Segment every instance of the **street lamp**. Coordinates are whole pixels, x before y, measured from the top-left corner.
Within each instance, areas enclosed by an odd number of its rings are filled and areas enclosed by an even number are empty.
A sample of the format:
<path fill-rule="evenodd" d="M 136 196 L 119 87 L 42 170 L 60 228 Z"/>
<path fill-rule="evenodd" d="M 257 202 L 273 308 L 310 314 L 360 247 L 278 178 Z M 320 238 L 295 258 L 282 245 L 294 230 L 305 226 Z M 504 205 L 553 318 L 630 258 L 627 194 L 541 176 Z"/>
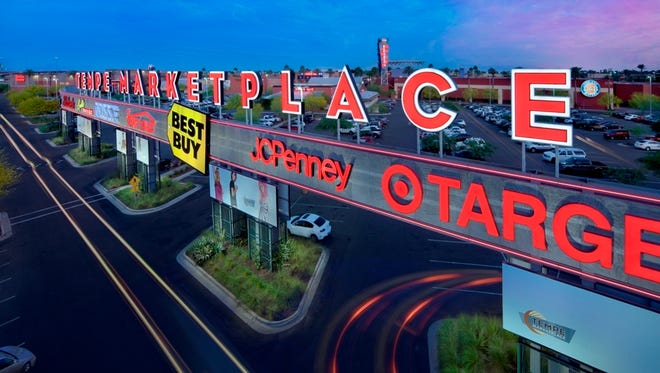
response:
<path fill-rule="evenodd" d="M 652 114 L 652 94 L 653 96 L 652 87 L 652 78 L 654 78 L 650 75 L 648 76 L 649 82 L 649 116 L 653 115 Z"/>
<path fill-rule="evenodd" d="M 46 97 L 50 96 L 49 95 L 50 81 L 48 76 L 45 76 L 44 78 L 46 82 Z"/>
<path fill-rule="evenodd" d="M 56 75 L 52 75 L 54 76 L 52 78 L 55 84 L 55 88 L 56 92 L 58 89 L 58 85 L 57 87 L 58 80 Z"/>
<path fill-rule="evenodd" d="M 298 132 L 300 134 L 302 130 L 303 120 L 302 114 L 302 110 L 301 109 L 301 114 L 299 115 Z M 300 94 L 301 106 L 304 101 L 304 97 L 303 92 L 304 92 L 303 87 L 300 87 L 300 86 L 296 88 L 298 88 L 300 92 Z"/>

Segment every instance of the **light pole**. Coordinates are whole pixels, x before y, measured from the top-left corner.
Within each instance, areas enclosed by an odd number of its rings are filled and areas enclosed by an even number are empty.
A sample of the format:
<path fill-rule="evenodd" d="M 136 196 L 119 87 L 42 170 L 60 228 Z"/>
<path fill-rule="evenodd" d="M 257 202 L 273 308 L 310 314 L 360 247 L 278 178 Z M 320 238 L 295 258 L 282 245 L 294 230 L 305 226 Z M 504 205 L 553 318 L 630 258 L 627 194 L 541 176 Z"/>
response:
<path fill-rule="evenodd" d="M 302 127 L 304 123 L 303 120 L 302 114 L 302 110 L 301 109 L 301 113 L 299 116 L 298 131 L 297 131 L 299 135 L 302 131 Z M 296 88 L 298 88 L 300 92 L 300 95 L 301 105 L 305 106 L 303 104 L 304 101 L 303 88 L 304 87 L 300 87 L 300 86 Z"/>
<path fill-rule="evenodd" d="M 44 78 L 46 82 L 46 97 L 49 97 L 49 91 L 50 85 L 50 81 L 48 76 L 45 76 Z"/>
<path fill-rule="evenodd" d="M 650 75 L 648 76 L 649 82 L 649 116 L 653 115 L 652 114 L 652 94 L 653 96 L 652 87 L 652 78 L 654 78 Z"/>
<path fill-rule="evenodd" d="M 58 89 L 58 85 L 57 87 L 58 80 L 56 75 L 52 75 L 54 76 L 52 78 L 55 84 L 55 91 L 59 90 Z"/>

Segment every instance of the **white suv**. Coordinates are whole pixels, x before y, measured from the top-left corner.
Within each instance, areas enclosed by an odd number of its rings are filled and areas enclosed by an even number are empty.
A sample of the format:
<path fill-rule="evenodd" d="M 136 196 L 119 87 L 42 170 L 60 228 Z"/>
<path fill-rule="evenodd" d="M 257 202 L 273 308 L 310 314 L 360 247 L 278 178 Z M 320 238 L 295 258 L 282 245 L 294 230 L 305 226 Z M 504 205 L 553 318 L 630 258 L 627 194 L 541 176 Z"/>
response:
<path fill-rule="evenodd" d="M 579 148 L 558 148 L 560 149 L 555 149 L 543 152 L 543 160 L 549 162 L 554 162 L 557 157 L 560 162 L 568 158 L 573 157 L 586 158 L 586 152 Z M 558 150 L 558 158 L 555 153 Z"/>

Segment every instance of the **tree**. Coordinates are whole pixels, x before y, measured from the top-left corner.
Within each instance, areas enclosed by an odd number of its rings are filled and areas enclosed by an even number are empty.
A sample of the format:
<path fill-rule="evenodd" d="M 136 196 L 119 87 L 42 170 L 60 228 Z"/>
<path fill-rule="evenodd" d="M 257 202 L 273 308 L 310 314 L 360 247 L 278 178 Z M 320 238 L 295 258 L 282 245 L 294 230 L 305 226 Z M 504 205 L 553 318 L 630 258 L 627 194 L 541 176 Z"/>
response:
<path fill-rule="evenodd" d="M 314 94 L 304 97 L 304 104 L 306 112 L 316 112 L 324 110 L 328 103 L 325 97 L 321 95 Z"/>
<path fill-rule="evenodd" d="M 356 76 L 360 76 L 364 75 L 364 72 L 361 67 L 357 67 L 353 69 L 353 74 Z"/>
<path fill-rule="evenodd" d="M 465 89 L 462 89 L 462 96 L 464 100 L 465 101 L 470 102 L 474 101 L 473 100 L 476 96 L 478 92 L 478 90 L 473 88 L 469 88 Z"/>
<path fill-rule="evenodd" d="M 409 76 L 410 75 L 414 72 L 414 69 L 410 66 L 406 66 L 403 71 L 405 74 Z"/>
<path fill-rule="evenodd" d="M 259 119 L 264 110 L 264 109 L 261 103 L 255 103 L 252 109 L 252 113 L 253 123 L 257 123 Z M 240 108 L 235 111 L 234 116 L 234 120 L 242 122 L 245 122 L 246 116 L 248 110 Z"/>
<path fill-rule="evenodd" d="M 330 68 L 328 68 L 327 71 L 326 71 L 329 76 L 331 76 L 335 73 L 334 69 Z"/>
<path fill-rule="evenodd" d="M 235 95 L 231 95 L 227 101 L 224 106 L 227 109 L 232 110 L 236 110 L 240 109 L 242 104 L 241 101 L 241 95 L 239 94 L 233 94 Z"/>
<path fill-rule="evenodd" d="M 18 177 L 18 173 L 13 169 L 7 160 L 5 155 L 0 149 L 0 196 L 6 195 L 9 191 L 9 187 L 16 181 Z"/>
<path fill-rule="evenodd" d="M 645 95 L 640 92 L 634 92 L 628 102 L 630 106 L 639 110 L 642 111 L 649 109 L 649 100 L 651 103 L 651 110 L 658 110 L 660 107 L 660 97 L 652 94 L 650 98 L 649 95 Z"/>
<path fill-rule="evenodd" d="M 637 67 L 640 71 L 640 73 L 643 73 L 643 71 L 645 68 L 645 64 L 638 64 Z"/>
<path fill-rule="evenodd" d="M 598 104 L 605 107 L 609 110 L 613 110 L 615 108 L 613 107 L 618 107 L 621 105 L 623 101 L 619 98 L 615 96 L 611 93 L 606 93 L 601 95 L 600 95 L 598 99 Z"/>

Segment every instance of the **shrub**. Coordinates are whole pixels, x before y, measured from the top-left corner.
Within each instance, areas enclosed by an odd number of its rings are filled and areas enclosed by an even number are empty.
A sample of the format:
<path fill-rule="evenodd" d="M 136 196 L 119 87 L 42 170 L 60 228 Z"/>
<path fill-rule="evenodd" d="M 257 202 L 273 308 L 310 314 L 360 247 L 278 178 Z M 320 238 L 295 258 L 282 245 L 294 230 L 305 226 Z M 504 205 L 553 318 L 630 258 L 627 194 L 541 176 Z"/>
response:
<path fill-rule="evenodd" d="M 202 265 L 214 257 L 218 252 L 222 251 L 223 244 L 221 240 L 221 235 L 216 235 L 211 231 L 207 231 L 191 245 L 187 252 L 189 257 L 198 265 Z"/>
<path fill-rule="evenodd" d="M 660 174 L 660 152 L 654 152 L 656 153 L 649 154 L 641 158 L 640 159 L 640 160 L 644 165 L 646 168 L 654 172 L 655 175 Z"/>
<path fill-rule="evenodd" d="M 43 114 L 48 112 L 46 100 L 40 97 L 32 97 L 26 99 L 18 104 L 17 109 L 20 113 L 27 116 L 31 116 Z"/>
<path fill-rule="evenodd" d="M 515 371 L 516 365 L 517 336 L 503 329 L 499 318 L 476 315 L 461 315 L 457 318 L 444 320 L 437 333 L 438 343 L 437 348 L 440 371 L 445 372 L 460 372 L 464 371 L 477 372 L 508 372 Z"/>
<path fill-rule="evenodd" d="M 603 176 L 607 178 L 615 180 L 621 183 L 635 185 L 639 184 L 646 179 L 645 175 L 641 170 L 629 168 L 608 168 L 603 172 Z"/>

